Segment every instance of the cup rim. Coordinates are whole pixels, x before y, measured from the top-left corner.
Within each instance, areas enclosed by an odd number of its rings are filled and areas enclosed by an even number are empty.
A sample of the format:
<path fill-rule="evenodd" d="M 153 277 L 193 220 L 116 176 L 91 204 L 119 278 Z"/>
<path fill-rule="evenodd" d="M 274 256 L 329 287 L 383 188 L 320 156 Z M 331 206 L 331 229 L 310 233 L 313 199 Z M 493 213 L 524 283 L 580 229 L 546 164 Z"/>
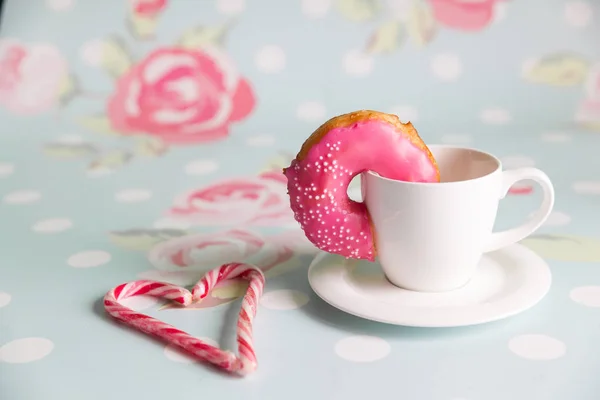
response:
<path fill-rule="evenodd" d="M 496 168 L 492 171 L 486 174 L 474 178 L 450 182 L 415 182 L 398 180 L 385 177 L 379 175 L 374 171 L 369 170 L 364 172 L 376 178 L 394 183 L 400 183 L 408 185 L 423 186 L 423 187 L 428 186 L 437 187 L 442 186 L 467 184 L 482 180 L 502 170 L 502 163 L 500 159 L 489 152 L 473 147 L 448 144 L 432 144 L 427 146 L 431 151 L 435 148 L 462 150 L 466 150 L 478 153 L 491 159 L 496 163 Z"/>

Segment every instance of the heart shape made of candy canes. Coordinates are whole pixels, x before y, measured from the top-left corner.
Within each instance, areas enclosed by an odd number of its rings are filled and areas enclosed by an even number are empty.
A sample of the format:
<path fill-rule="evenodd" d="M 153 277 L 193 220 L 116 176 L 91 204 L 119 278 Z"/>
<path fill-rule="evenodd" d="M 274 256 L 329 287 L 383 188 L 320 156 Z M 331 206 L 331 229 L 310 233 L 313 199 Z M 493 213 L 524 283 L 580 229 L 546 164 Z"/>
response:
<path fill-rule="evenodd" d="M 159 337 L 166 342 L 177 346 L 199 359 L 213 364 L 227 371 L 241 375 L 245 375 L 254 371 L 258 365 L 253 346 L 252 324 L 257 310 L 258 301 L 262 294 L 265 280 L 263 273 L 258 267 L 243 263 L 229 263 L 208 272 L 193 288 L 191 292 L 179 286 L 163 282 L 148 280 L 140 280 L 122 284 L 110 290 L 104 297 L 104 306 L 109 315 L 118 320 L 147 334 Z M 145 295 L 171 300 L 184 306 L 203 300 L 220 281 L 238 278 L 249 281 L 248 289 L 243 299 L 237 323 L 237 329 L 238 357 L 233 353 L 211 345 L 189 334 L 161 321 L 123 306 L 119 301 L 131 297 Z"/>

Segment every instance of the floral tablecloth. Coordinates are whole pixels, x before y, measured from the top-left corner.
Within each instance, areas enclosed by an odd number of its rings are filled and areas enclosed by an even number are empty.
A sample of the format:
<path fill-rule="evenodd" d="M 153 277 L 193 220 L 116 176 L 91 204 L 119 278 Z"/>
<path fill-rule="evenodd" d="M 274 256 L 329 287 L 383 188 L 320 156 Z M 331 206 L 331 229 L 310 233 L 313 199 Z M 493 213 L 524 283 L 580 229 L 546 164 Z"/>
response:
<path fill-rule="evenodd" d="M 216 398 L 223 399 L 334 399 L 395 398 L 429 400 L 593 400 L 600 394 L 600 162 L 600 5 L 596 0 L 252 0 L 4 0 L 0 36 L 0 399 L 13 400 Z M 344 314 L 321 301 L 308 287 L 307 268 L 316 250 L 303 237 L 289 210 L 282 169 L 304 140 L 328 116 L 363 108 L 393 112 L 413 122 L 427 143 L 461 143 L 498 154 L 507 168 L 534 165 L 547 172 L 556 187 L 556 208 L 545 225 L 524 243 L 548 261 L 553 273 L 552 290 L 541 303 L 519 316 L 473 328 L 422 329 L 383 325 Z M 165 345 L 112 322 L 103 311 L 102 297 L 112 286 L 142 277 L 191 286 L 206 271 L 226 261 L 251 261 L 266 271 L 267 283 L 255 323 L 255 339 L 260 368 L 245 379 L 224 375 Z M 244 285 L 234 282 L 220 285 L 207 299 L 185 311 L 143 296 L 127 302 L 130 306 L 233 350 L 235 321 Z M 497 230 L 517 224 L 540 204 L 540 189 L 526 184 L 512 188 L 499 213 Z M 152 252 L 156 244 L 192 233 L 200 234 L 194 244 L 167 254 Z"/>

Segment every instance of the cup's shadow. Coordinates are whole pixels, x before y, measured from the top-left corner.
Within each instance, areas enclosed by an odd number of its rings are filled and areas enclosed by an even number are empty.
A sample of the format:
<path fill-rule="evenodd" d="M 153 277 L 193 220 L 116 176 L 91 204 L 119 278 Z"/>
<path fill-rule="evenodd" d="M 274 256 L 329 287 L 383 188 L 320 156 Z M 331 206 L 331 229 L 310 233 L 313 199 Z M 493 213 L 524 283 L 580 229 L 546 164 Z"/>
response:
<path fill-rule="evenodd" d="M 460 336 L 479 335 L 487 331 L 500 329 L 507 324 L 503 321 L 491 322 L 487 324 L 467 327 L 425 328 L 387 324 L 358 317 L 346 313 L 333 307 L 314 294 L 310 296 L 310 300 L 301 310 L 306 316 L 322 324 L 357 335 L 372 335 L 384 338 L 400 338 L 408 340 L 418 340 L 455 337 Z"/>
<path fill-rule="evenodd" d="M 419 341 L 425 340 L 446 339 L 458 337 L 480 336 L 491 331 L 497 332 L 518 325 L 527 324 L 528 318 L 527 313 L 520 314 L 509 318 L 477 325 L 458 327 L 442 327 L 436 328 L 416 327 L 388 324 L 361 318 L 345 312 L 334 307 L 323 300 L 313 291 L 308 282 L 306 269 L 304 269 L 303 276 L 286 276 L 282 286 L 286 286 L 290 289 L 300 289 L 309 295 L 309 302 L 299 309 L 305 316 L 321 324 L 356 335 L 372 335 L 384 338 L 392 338 Z"/>

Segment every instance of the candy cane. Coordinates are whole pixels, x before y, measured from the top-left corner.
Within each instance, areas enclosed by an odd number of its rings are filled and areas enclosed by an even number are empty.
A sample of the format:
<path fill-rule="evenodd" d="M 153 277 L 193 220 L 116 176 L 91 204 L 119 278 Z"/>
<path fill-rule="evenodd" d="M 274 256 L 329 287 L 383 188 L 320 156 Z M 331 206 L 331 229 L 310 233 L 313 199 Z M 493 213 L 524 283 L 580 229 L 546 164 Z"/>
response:
<path fill-rule="evenodd" d="M 230 263 L 209 271 L 193 288 L 192 292 L 173 284 L 148 280 L 140 280 L 122 284 L 109 291 L 104 298 L 104 305 L 107 312 L 116 319 L 145 333 L 156 336 L 183 349 L 200 360 L 209 362 L 229 372 L 245 375 L 255 370 L 257 366 L 257 360 L 253 346 L 252 325 L 257 309 L 258 300 L 262 294 L 265 280 L 263 273 L 257 267 L 242 263 Z M 209 293 L 219 282 L 235 278 L 241 278 L 249 281 L 249 287 L 243 299 L 237 325 L 238 356 L 232 353 L 210 345 L 168 324 L 146 315 L 137 312 L 120 304 L 120 300 L 134 296 L 145 295 L 172 300 L 184 306 L 200 301 L 206 297 Z"/>

